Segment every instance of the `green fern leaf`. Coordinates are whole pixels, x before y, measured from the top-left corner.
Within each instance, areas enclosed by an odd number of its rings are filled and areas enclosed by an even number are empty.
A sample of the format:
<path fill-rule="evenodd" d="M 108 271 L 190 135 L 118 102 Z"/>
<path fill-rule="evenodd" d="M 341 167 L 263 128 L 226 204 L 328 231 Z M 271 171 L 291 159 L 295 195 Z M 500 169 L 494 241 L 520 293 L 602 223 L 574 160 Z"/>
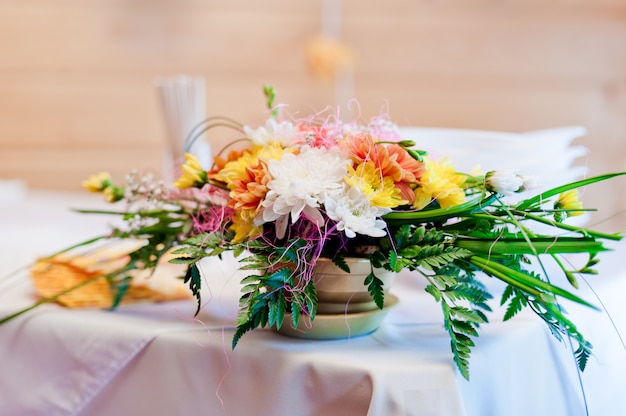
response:
<path fill-rule="evenodd" d="M 452 327 L 453 327 L 456 332 L 459 332 L 468 335 L 476 337 L 478 336 L 478 333 L 475 327 L 470 323 L 465 321 L 459 320 L 451 320 Z"/>
<path fill-rule="evenodd" d="M 395 240 L 398 247 L 403 247 L 408 243 L 411 241 L 411 226 L 409 225 L 403 225 L 398 231 L 395 236 Z"/>
<path fill-rule="evenodd" d="M 199 258 L 206 256 L 207 254 L 205 251 L 197 247 L 193 246 L 184 246 L 172 251 L 172 254 L 177 255 L 184 255 Z"/>
<path fill-rule="evenodd" d="M 591 354 L 592 345 L 584 340 L 579 343 L 579 346 L 575 352 L 575 355 L 578 367 L 581 371 L 585 370 L 588 360 Z"/>
<path fill-rule="evenodd" d="M 278 329 L 282 326 L 286 309 L 287 303 L 282 290 L 280 290 L 273 293 L 269 298 L 269 308 L 268 323 L 270 327 L 274 326 Z"/>
<path fill-rule="evenodd" d="M 504 290 L 501 297 L 500 304 L 502 307 L 510 297 L 513 296 L 513 287 L 509 285 L 507 285 Z"/>
<path fill-rule="evenodd" d="M 201 296 L 200 292 L 201 286 L 201 276 L 198 268 L 196 262 L 188 267 L 184 279 L 184 283 L 187 283 L 192 293 L 197 300 L 197 308 L 195 314 L 196 316 L 199 312 L 201 307 Z"/>
<path fill-rule="evenodd" d="M 293 301 L 292 301 L 290 306 L 291 312 L 291 324 L 293 328 L 298 328 L 299 323 L 301 315 L 301 304 L 297 302 Z"/>
<path fill-rule="evenodd" d="M 384 306 L 384 293 L 383 284 L 382 280 L 375 276 L 372 270 L 365 279 L 364 283 L 367 287 L 369 292 L 378 308 L 382 310 Z"/>
<path fill-rule="evenodd" d="M 344 257 L 341 253 L 338 253 L 337 256 L 332 259 L 332 261 L 338 268 L 347 273 L 350 273 L 350 269 Z"/>
<path fill-rule="evenodd" d="M 453 315 L 463 319 L 463 320 L 474 323 L 484 323 L 484 319 L 480 316 L 473 310 L 463 306 L 455 306 L 450 308 L 451 315 Z"/>
<path fill-rule="evenodd" d="M 169 263 L 176 264 L 190 264 L 194 263 L 198 261 L 198 257 L 177 257 L 169 260 Z"/>
<path fill-rule="evenodd" d="M 425 287 L 425 291 L 433 296 L 438 303 L 442 300 L 442 295 L 440 290 L 434 285 L 430 284 Z"/>
<path fill-rule="evenodd" d="M 503 321 L 509 320 L 522 310 L 527 304 L 527 300 L 525 296 L 520 292 L 513 288 L 514 295 L 509 299 L 509 304 L 503 317 Z"/>
<path fill-rule="evenodd" d="M 252 324 L 252 322 L 248 320 L 244 323 L 238 326 L 233 337 L 232 344 L 232 349 L 236 349 L 235 348 L 239 341 L 242 336 L 247 332 L 253 329 Z"/>
<path fill-rule="evenodd" d="M 416 245 L 411 245 L 398 250 L 398 254 L 400 257 L 409 258 L 414 258 L 418 256 L 422 250 L 422 248 Z"/>
<path fill-rule="evenodd" d="M 317 294 L 315 286 L 311 280 L 304 289 L 303 294 L 305 298 L 305 303 L 307 308 L 307 312 L 311 320 L 314 320 L 316 315 L 317 310 L 318 300 Z"/>

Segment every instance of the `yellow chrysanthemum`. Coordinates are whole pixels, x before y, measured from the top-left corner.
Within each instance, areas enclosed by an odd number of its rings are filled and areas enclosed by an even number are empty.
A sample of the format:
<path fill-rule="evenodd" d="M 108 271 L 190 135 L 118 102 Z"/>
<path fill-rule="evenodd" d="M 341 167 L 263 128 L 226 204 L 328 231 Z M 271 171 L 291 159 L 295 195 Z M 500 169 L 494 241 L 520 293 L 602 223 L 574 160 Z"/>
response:
<path fill-rule="evenodd" d="M 578 198 L 579 194 L 577 189 L 574 189 L 561 193 L 558 198 L 553 207 L 557 210 L 567 210 L 565 211 L 560 211 L 555 213 L 555 218 L 557 221 L 561 221 L 566 218 L 572 216 L 577 216 L 583 214 L 583 206 L 582 202 Z"/>
<path fill-rule="evenodd" d="M 461 186 L 465 181 L 465 176 L 458 174 L 453 166 L 445 159 L 440 162 L 436 162 L 426 157 L 425 160 L 426 172 L 420 177 L 420 185 L 415 190 L 415 199 L 413 206 L 417 209 L 422 209 L 435 199 L 442 208 L 460 205 L 465 201 L 465 192 Z"/>
<path fill-rule="evenodd" d="M 393 208 L 408 203 L 408 201 L 402 199 L 400 190 L 396 187 L 392 177 L 382 177 L 379 169 L 371 162 L 366 162 L 358 165 L 356 169 L 349 167 L 349 175 L 345 179 L 349 186 L 359 189 L 370 201 L 370 205 L 380 208 Z"/>
<path fill-rule="evenodd" d="M 233 218 L 230 229 L 236 233 L 232 241 L 235 244 L 240 243 L 246 240 L 255 238 L 261 235 L 262 231 L 262 226 L 254 226 L 254 210 L 241 210 Z"/>
<path fill-rule="evenodd" d="M 276 159 L 280 160 L 286 151 L 278 144 L 263 146 L 254 146 L 251 150 L 243 152 L 241 156 L 237 159 L 226 163 L 223 169 L 214 176 L 215 180 L 223 182 L 227 185 L 229 189 L 232 189 L 234 184 L 238 181 L 245 181 L 248 177 L 246 170 L 249 166 L 257 165 L 259 160 L 266 162 L 272 159 Z"/>
<path fill-rule="evenodd" d="M 86 180 L 82 182 L 82 186 L 91 192 L 97 193 L 101 192 L 112 185 L 111 175 L 107 172 L 101 172 L 94 175 L 92 175 Z"/>
<path fill-rule="evenodd" d="M 112 185 L 105 188 L 102 192 L 106 201 L 110 203 L 114 203 L 124 199 L 125 193 L 125 187 L 117 187 Z"/>
<path fill-rule="evenodd" d="M 207 175 L 197 158 L 193 154 L 186 153 L 185 158 L 186 162 L 181 166 L 182 175 L 174 184 L 177 188 L 181 189 L 193 187 L 200 187 L 207 182 Z"/>

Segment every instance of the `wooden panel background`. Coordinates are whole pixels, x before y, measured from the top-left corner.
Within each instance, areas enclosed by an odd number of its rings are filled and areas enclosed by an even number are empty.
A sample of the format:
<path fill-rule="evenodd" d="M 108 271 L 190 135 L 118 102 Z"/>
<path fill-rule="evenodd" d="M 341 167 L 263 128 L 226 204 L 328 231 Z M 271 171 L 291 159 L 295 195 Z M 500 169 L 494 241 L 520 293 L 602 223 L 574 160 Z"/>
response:
<path fill-rule="evenodd" d="M 265 0 L 0 0 L 0 179 L 23 178 L 31 188 L 78 189 L 81 179 L 95 171 L 106 169 L 120 177 L 133 167 L 160 171 L 165 141 L 165 128 L 154 85 L 154 78 L 182 73 L 207 77 L 207 114 L 227 115 L 249 123 L 260 123 L 264 117 L 261 85 L 272 82 L 278 89 L 280 101 L 290 103 L 290 111 L 320 110 L 336 100 L 332 86 L 312 76 L 305 63 L 305 45 L 321 31 L 322 2 L 314 1 Z M 356 55 L 353 95 L 359 102 L 363 116 L 372 116 L 387 104 L 390 115 L 402 124 L 514 131 L 524 131 L 568 125 L 584 125 L 589 134 L 578 142 L 592 150 L 587 162 L 591 174 L 626 168 L 626 0 L 388 0 L 343 0 L 341 33 Z M 611 222 L 625 229 L 626 179 L 587 189 L 585 203 L 601 206 L 605 215 L 623 212 Z"/>

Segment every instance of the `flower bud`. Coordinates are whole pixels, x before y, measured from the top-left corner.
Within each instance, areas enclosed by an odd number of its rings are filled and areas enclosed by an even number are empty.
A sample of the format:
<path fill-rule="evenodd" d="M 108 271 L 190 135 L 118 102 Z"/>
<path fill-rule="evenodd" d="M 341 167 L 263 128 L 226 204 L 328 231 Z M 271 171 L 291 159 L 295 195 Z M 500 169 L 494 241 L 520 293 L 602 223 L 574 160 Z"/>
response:
<path fill-rule="evenodd" d="M 485 177 L 486 181 L 486 188 L 490 191 L 506 196 L 512 195 L 514 193 L 523 191 L 524 178 L 511 169 L 505 169 L 501 170 L 488 172 Z"/>
<path fill-rule="evenodd" d="M 91 192 L 97 193 L 102 192 L 113 185 L 109 172 L 101 172 L 91 176 L 86 180 L 82 182 L 82 186 Z"/>
<path fill-rule="evenodd" d="M 125 191 L 126 190 L 122 187 L 109 186 L 103 190 L 103 194 L 107 202 L 112 203 L 118 202 L 124 198 Z"/>
<path fill-rule="evenodd" d="M 415 141 L 407 139 L 404 139 L 396 143 L 402 147 L 412 147 L 416 145 Z"/>
<path fill-rule="evenodd" d="M 558 199 L 554 204 L 554 209 L 558 211 L 554 215 L 556 221 L 559 222 L 563 221 L 567 217 L 582 215 L 583 211 L 582 212 L 583 207 L 582 203 L 578 198 L 578 189 L 571 189 L 573 190 L 566 191 L 560 194 Z"/>

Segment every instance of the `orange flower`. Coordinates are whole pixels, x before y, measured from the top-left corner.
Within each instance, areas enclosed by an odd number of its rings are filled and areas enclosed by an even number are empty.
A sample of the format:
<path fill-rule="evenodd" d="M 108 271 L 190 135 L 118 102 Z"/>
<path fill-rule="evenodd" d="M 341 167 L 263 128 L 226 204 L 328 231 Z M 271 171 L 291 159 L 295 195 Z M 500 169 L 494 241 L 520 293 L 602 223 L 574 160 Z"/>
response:
<path fill-rule="evenodd" d="M 244 173 L 245 179 L 237 179 L 232 182 L 230 195 L 231 199 L 228 205 L 238 212 L 242 210 L 248 210 L 256 212 L 261 202 L 264 198 L 268 190 L 267 184 L 271 179 L 266 162 L 259 160 L 254 166 L 250 166 L 246 168 Z"/>
<path fill-rule="evenodd" d="M 370 160 L 381 172 L 384 177 L 390 177 L 396 182 L 400 182 L 415 183 L 425 170 L 423 164 L 412 157 L 401 147 L 395 144 L 385 145 L 381 143 L 377 143 L 370 135 L 365 134 L 361 134 L 356 136 L 351 137 L 346 146 L 350 152 L 351 158 L 357 165 Z"/>
<path fill-rule="evenodd" d="M 360 134 L 350 138 L 346 145 L 350 153 L 350 157 L 357 166 L 365 162 L 369 162 L 373 163 L 375 167 L 379 169 L 383 177 L 390 177 L 395 182 L 399 182 L 402 177 L 402 172 L 398 164 L 391 160 L 387 149 L 384 145 L 376 143 L 370 135 L 366 134 Z"/>
<path fill-rule="evenodd" d="M 377 157 L 375 154 L 375 143 L 372 137 L 367 134 L 357 134 L 347 138 L 343 145 L 350 153 L 350 157 L 356 165 L 360 164 L 367 161 L 373 161 Z"/>
<path fill-rule="evenodd" d="M 241 157 L 244 152 L 239 150 L 233 149 L 228 154 L 227 158 L 225 159 L 220 156 L 215 156 L 213 165 L 210 171 L 208 171 L 208 177 L 211 179 L 215 179 L 218 174 L 225 166 L 228 162 L 235 161 Z"/>
<path fill-rule="evenodd" d="M 424 173 L 425 169 L 424 164 L 414 159 L 408 152 L 398 145 L 390 145 L 385 148 L 388 152 L 391 163 L 397 166 L 401 173 L 401 178 L 398 182 L 415 183 L 420 176 Z"/>

